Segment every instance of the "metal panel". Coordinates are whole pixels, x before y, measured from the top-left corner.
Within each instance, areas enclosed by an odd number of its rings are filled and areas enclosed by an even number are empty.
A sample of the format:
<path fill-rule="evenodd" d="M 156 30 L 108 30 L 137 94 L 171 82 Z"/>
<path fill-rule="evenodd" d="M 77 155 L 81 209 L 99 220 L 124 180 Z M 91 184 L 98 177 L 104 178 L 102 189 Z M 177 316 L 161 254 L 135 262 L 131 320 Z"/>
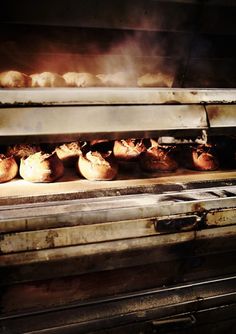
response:
<path fill-rule="evenodd" d="M 219 128 L 236 127 L 236 105 L 208 105 L 210 106 L 206 106 L 209 122 L 211 128 Z"/>
<path fill-rule="evenodd" d="M 191 106 L 98 106 L 95 108 L 91 106 L 28 108 L 24 108 L 0 109 L 0 134 L 3 136 L 12 136 L 53 135 L 71 133 L 79 134 L 90 133 L 136 132 L 145 131 L 165 130 L 192 129 L 203 129 L 207 127 L 206 115 L 203 106 L 195 105 Z"/>
<path fill-rule="evenodd" d="M 45 105 L 78 104 L 82 105 L 87 104 L 105 105 L 110 104 L 180 104 L 217 103 L 236 103 L 236 89 L 216 89 L 162 88 L 108 88 L 105 87 L 101 88 L 54 88 L 44 89 L 40 88 L 24 89 L 0 89 L 0 105 L 8 104 L 12 105 L 17 104 L 36 104 Z"/>
<path fill-rule="evenodd" d="M 146 320 L 157 319 L 161 317 L 175 315 L 179 313 L 190 312 L 203 310 L 210 307 L 213 312 L 213 306 L 216 307 L 216 313 L 220 319 L 220 311 L 224 311 L 222 306 L 230 304 L 235 305 L 235 276 L 224 278 L 207 280 L 204 282 L 187 283 L 167 288 L 154 289 L 139 293 L 139 292 L 123 296 L 112 296 L 114 297 L 87 303 L 79 303 L 56 308 L 51 308 L 48 313 L 46 309 L 36 312 L 30 312 L 24 313 L 24 318 L 20 315 L 3 315 L 1 318 L 1 330 L 8 329 L 10 333 L 14 334 L 19 333 L 19 328 L 21 333 L 61 333 L 89 333 L 93 330 L 107 328 L 109 334 L 109 328 L 114 326 L 140 322 Z"/>

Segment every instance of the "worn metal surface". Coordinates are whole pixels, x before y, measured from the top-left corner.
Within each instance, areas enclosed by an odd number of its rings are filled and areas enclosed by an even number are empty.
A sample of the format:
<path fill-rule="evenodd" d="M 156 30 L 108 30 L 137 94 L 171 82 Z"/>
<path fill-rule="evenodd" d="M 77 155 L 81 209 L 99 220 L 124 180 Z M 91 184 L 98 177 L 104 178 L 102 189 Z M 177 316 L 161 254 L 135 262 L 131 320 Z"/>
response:
<path fill-rule="evenodd" d="M 29 108 L 0 108 L 0 130 L 1 136 L 33 136 L 44 135 L 77 134 L 78 136 L 89 135 L 91 132 L 104 137 L 108 133 L 112 133 L 115 138 L 116 133 L 133 135 L 131 133 L 144 133 L 150 131 L 166 130 L 206 129 L 207 123 L 204 107 L 199 105 L 186 106 L 152 106 L 80 106 Z"/>
<path fill-rule="evenodd" d="M 207 256 L 211 254 L 216 261 L 210 270 L 205 266 L 202 271 L 206 273 L 211 277 L 217 272 L 218 274 L 234 272 L 235 268 L 235 246 L 236 230 L 235 226 L 226 226 L 213 229 L 161 235 L 102 242 L 83 245 L 78 245 L 40 250 L 28 251 L 1 255 L 0 261 L 1 285 L 4 286 L 17 282 L 36 281 L 46 279 L 73 276 L 88 273 L 96 273 L 102 271 L 123 268 L 130 268 L 134 266 L 141 266 L 149 264 L 159 265 L 161 271 L 162 263 L 179 260 L 184 265 L 192 261 L 194 256 L 199 258 L 191 264 L 194 265 L 200 264 L 199 272 L 201 272 L 201 263 L 206 261 Z M 225 256 L 230 261 L 225 268 L 218 267 L 222 253 L 223 257 L 222 263 L 227 263 Z M 172 275 L 170 270 L 169 275 Z"/>
<path fill-rule="evenodd" d="M 187 312 L 203 310 L 214 306 L 216 310 L 215 314 L 220 315 L 220 306 L 230 304 L 234 304 L 236 300 L 235 289 L 235 276 L 232 277 L 208 280 L 201 282 L 183 284 L 167 288 L 165 287 L 128 295 L 109 298 L 88 303 L 80 303 L 58 308 L 51 308 L 48 314 L 46 309 L 36 312 L 26 312 L 23 317 L 15 315 L 4 315 L 0 318 L 1 322 L 1 329 L 8 328 L 12 334 L 19 333 L 19 328 L 22 333 L 43 333 L 43 329 L 48 333 L 64 333 L 83 333 L 91 331 L 92 328 L 107 328 L 129 323 L 134 322 L 140 322 L 144 320 L 151 320 Z"/>
<path fill-rule="evenodd" d="M 90 104 L 98 105 L 117 104 L 195 104 L 204 103 L 236 103 L 236 89 L 214 89 L 168 88 L 104 88 L 55 88 L 45 89 L 39 88 L 27 89 L 0 89 L 0 101 L 2 105 L 7 104 L 30 104 L 50 105 L 71 104 L 79 104 L 83 105 Z"/>
<path fill-rule="evenodd" d="M 236 105 L 210 105 L 206 106 L 210 128 L 221 128 L 236 127 Z"/>

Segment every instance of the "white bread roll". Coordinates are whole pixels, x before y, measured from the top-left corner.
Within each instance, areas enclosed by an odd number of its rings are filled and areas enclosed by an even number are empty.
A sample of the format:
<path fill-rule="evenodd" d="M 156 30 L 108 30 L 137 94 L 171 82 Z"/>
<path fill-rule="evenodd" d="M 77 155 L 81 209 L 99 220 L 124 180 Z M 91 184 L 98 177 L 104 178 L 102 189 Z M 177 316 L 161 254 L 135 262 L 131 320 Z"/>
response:
<path fill-rule="evenodd" d="M 49 154 L 38 152 L 26 158 L 21 158 L 20 169 L 20 174 L 22 178 L 28 181 L 33 182 L 52 182 L 56 180 L 62 176 L 64 172 L 64 167 L 62 161 L 58 157 L 56 153 Z"/>
<path fill-rule="evenodd" d="M 30 76 L 32 80 L 32 87 L 65 87 L 66 85 L 66 83 L 63 77 L 56 73 L 48 72 L 44 72 L 40 74 L 34 74 L 30 75 Z"/>
<path fill-rule="evenodd" d="M 7 88 L 17 88 L 30 87 L 31 85 L 31 81 L 32 81 L 31 77 L 23 73 L 16 71 L 8 71 L 0 73 L 0 87 Z"/>
<path fill-rule="evenodd" d="M 74 87 L 88 87 L 101 86 L 102 84 L 101 80 L 94 75 L 90 73 L 85 72 L 78 73 L 80 72 L 68 72 L 64 74 L 63 77 L 65 79 L 67 86 Z"/>

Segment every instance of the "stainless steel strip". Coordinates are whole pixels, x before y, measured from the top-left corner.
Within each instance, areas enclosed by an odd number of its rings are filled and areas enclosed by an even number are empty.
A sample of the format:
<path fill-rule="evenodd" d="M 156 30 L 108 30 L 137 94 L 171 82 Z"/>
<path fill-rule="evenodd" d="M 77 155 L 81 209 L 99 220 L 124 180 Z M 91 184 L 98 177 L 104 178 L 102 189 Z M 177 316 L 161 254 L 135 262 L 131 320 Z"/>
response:
<path fill-rule="evenodd" d="M 87 104 L 91 105 L 112 104 L 156 104 L 175 103 L 188 104 L 211 103 L 236 103 L 236 89 L 206 89 L 184 88 L 139 88 L 135 87 L 131 88 L 53 88 L 45 89 L 41 88 L 9 89 L 0 89 L 0 102 L 2 105 L 7 104 L 29 104 L 52 105 L 65 104 L 69 105 L 78 104 L 82 105 Z"/>
<path fill-rule="evenodd" d="M 140 219 L 192 213 L 201 214 L 206 213 L 210 210 L 228 208 L 236 208 L 236 186 L 223 189 L 215 189 L 212 191 L 203 190 L 199 191 L 190 191 L 181 193 L 165 194 L 147 194 L 106 197 L 105 198 L 76 200 L 61 204 L 47 203 L 44 207 L 41 203 L 39 211 L 39 205 L 32 204 L 27 206 L 21 205 L 14 207 L 7 206 L 0 210 L 0 232 L 4 233 L 18 231 L 28 231 L 38 229 L 83 225 L 89 225 L 110 222 Z"/>
<path fill-rule="evenodd" d="M 73 134 L 102 133 L 104 134 L 109 133 L 151 131 L 164 130 L 170 130 L 203 129 L 207 128 L 206 114 L 203 106 L 198 105 L 186 106 L 168 106 L 163 106 L 81 106 L 30 108 L 14 108 L 10 109 L 4 108 L 0 108 L 0 132 L 1 136 L 23 136 L 46 135 Z"/>
<path fill-rule="evenodd" d="M 206 106 L 210 128 L 221 128 L 236 127 L 236 105 L 209 105 L 211 106 Z"/>

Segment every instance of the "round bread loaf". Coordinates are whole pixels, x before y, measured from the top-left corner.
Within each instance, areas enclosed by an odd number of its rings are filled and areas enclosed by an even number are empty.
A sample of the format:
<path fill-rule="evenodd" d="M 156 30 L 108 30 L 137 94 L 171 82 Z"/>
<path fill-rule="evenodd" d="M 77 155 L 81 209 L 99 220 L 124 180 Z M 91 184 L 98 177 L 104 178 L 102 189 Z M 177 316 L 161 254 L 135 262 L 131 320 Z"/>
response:
<path fill-rule="evenodd" d="M 33 154 L 26 158 L 21 158 L 20 169 L 20 174 L 22 178 L 28 181 L 33 182 L 52 182 L 56 180 L 62 176 L 64 172 L 64 167 L 62 161 L 58 157 L 56 153 L 49 154 L 40 152 L 36 152 L 38 153 Z"/>
<path fill-rule="evenodd" d="M 212 145 L 208 144 L 204 145 L 198 145 L 197 147 L 193 147 L 191 148 L 190 161 L 190 166 L 194 169 L 204 171 L 216 170 L 219 166 L 219 162 L 214 148 Z"/>
<path fill-rule="evenodd" d="M 17 163 L 20 163 L 20 159 L 23 158 L 27 157 L 37 152 L 41 151 L 41 150 L 40 146 L 27 144 L 17 144 L 13 146 L 9 146 L 7 149 L 6 154 L 8 157 L 13 155 Z"/>
<path fill-rule="evenodd" d="M 74 87 L 88 87 L 101 86 L 102 84 L 101 80 L 94 75 L 90 73 L 84 72 L 68 72 L 64 74 L 63 77 L 65 79 L 67 86 Z"/>
<path fill-rule="evenodd" d="M 159 72 L 155 74 L 147 73 L 140 77 L 138 79 L 137 83 L 139 87 L 172 87 L 174 77 L 171 75 Z"/>
<path fill-rule="evenodd" d="M 139 155 L 146 150 L 146 148 L 142 140 L 132 139 L 129 139 L 125 140 L 116 140 L 114 144 L 113 153 L 115 158 L 120 161 L 136 161 Z"/>
<path fill-rule="evenodd" d="M 80 142 L 72 142 L 70 143 L 66 143 L 59 146 L 55 148 L 55 151 L 60 160 L 63 162 L 64 166 L 70 167 L 74 165 L 79 157 L 82 153 L 80 144 L 78 143 Z"/>
<path fill-rule="evenodd" d="M 111 180 L 115 178 L 117 174 L 118 170 L 118 167 L 111 157 L 111 152 L 107 153 L 102 153 L 89 151 L 85 156 L 81 155 L 78 160 L 78 170 L 82 176 L 89 180 L 95 181 L 96 180 Z"/>
<path fill-rule="evenodd" d="M 122 87 L 133 86 L 137 86 L 137 78 L 135 74 L 131 72 L 125 72 L 119 71 L 121 72 L 118 72 L 110 74 L 99 74 L 98 73 L 97 78 L 99 78 L 104 86 L 117 86 Z"/>
<path fill-rule="evenodd" d="M 14 158 L 15 157 L 6 157 L 5 155 L 1 154 L 0 155 L 0 183 L 6 182 L 12 180 L 17 174 L 18 170 L 18 166 Z"/>
<path fill-rule="evenodd" d="M 148 172 L 163 171 L 173 171 L 177 169 L 178 168 L 178 164 L 173 155 L 173 152 L 174 148 L 169 146 L 157 145 L 159 146 L 151 147 L 141 154 L 140 156 L 139 163 L 140 161 L 140 166 L 143 170 Z"/>
<path fill-rule="evenodd" d="M 56 73 L 48 72 L 44 72 L 40 74 L 34 74 L 30 75 L 30 76 L 32 80 L 32 87 L 65 87 L 66 85 L 66 83 L 63 77 Z"/>
<path fill-rule="evenodd" d="M 0 87 L 7 88 L 17 88 L 30 87 L 31 85 L 31 81 L 32 81 L 31 77 L 23 73 L 16 71 L 8 71 L 0 73 Z"/>

